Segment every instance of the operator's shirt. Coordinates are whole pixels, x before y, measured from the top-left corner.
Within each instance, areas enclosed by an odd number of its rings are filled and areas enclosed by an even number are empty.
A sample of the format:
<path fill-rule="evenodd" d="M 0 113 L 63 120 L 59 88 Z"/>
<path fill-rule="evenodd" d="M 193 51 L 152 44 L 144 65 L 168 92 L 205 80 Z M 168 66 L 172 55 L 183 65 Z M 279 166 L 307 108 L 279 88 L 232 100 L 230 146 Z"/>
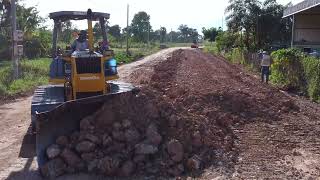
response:
<path fill-rule="evenodd" d="M 269 67 L 271 64 L 271 57 L 269 55 L 263 54 L 263 56 L 261 62 L 261 66 L 265 66 Z"/>
<path fill-rule="evenodd" d="M 80 41 L 75 40 L 73 44 L 72 45 L 73 51 L 84 51 L 89 48 L 89 46 L 88 41 L 78 42 Z"/>

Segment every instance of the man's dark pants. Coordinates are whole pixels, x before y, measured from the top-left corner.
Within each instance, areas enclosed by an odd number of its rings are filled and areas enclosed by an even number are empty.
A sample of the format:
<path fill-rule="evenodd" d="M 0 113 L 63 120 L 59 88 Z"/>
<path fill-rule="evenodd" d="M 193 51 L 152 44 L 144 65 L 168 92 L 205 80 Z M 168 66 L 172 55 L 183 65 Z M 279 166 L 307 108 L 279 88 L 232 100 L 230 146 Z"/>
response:
<path fill-rule="evenodd" d="M 264 77 L 266 77 L 266 82 L 267 84 L 269 80 L 270 70 L 269 66 L 262 66 L 261 69 L 261 79 L 263 83 L 264 81 Z"/>

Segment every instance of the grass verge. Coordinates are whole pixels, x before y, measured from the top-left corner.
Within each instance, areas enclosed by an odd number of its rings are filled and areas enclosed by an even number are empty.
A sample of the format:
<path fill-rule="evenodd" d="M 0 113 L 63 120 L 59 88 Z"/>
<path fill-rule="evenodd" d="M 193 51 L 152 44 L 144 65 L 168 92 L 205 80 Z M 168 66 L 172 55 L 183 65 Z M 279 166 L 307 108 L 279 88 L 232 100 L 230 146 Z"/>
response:
<path fill-rule="evenodd" d="M 13 97 L 17 95 L 29 92 L 35 88 L 36 86 L 43 85 L 48 83 L 48 79 L 49 65 L 51 61 L 49 58 L 40 58 L 42 59 L 28 60 L 22 60 L 20 63 L 20 74 L 19 79 L 14 79 L 12 75 L 13 70 L 10 62 L 2 62 L 0 68 L 0 97 Z"/>

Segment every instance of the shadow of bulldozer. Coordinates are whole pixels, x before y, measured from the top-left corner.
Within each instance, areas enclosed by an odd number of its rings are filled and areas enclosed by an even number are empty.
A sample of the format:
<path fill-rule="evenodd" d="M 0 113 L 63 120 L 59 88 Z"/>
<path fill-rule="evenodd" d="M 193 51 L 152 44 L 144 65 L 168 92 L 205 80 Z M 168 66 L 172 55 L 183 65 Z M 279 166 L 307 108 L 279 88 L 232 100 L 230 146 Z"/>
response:
<path fill-rule="evenodd" d="M 23 138 L 23 139 L 20 150 L 18 159 L 20 164 L 24 164 L 25 165 L 21 165 L 21 169 L 18 165 L 18 167 L 13 167 L 20 170 L 16 171 L 12 171 L 7 178 L 4 179 L 9 180 L 41 180 L 42 178 L 37 168 L 34 168 L 35 165 L 32 164 L 36 164 L 36 149 L 35 151 L 36 141 L 35 134 L 31 134 L 31 125 Z"/>

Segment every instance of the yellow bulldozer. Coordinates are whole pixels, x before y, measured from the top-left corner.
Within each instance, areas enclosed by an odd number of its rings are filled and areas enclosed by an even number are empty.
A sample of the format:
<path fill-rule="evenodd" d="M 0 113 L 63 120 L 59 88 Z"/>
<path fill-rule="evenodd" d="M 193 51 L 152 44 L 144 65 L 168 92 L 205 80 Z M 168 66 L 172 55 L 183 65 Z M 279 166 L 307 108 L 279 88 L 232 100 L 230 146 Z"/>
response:
<path fill-rule="evenodd" d="M 69 134 L 79 129 L 79 124 L 80 120 L 96 111 L 105 103 L 112 103 L 112 99 L 122 93 L 133 93 L 134 87 L 130 84 L 111 81 L 118 78 L 116 61 L 113 57 L 113 51 L 109 49 L 106 28 L 106 22 L 110 17 L 109 13 L 93 12 L 89 8 L 87 12 L 75 11 L 63 11 L 50 13 L 49 17 L 54 20 L 53 39 L 52 37 L 53 59 L 50 68 L 50 85 L 42 86 L 36 89 L 32 100 L 31 109 L 31 114 L 32 126 L 36 134 L 36 150 L 38 163 L 40 167 L 47 162 L 45 151 L 48 146 L 53 143 L 58 136 Z M 76 49 L 66 48 L 64 51 L 57 47 L 58 33 L 62 23 L 71 20 L 86 20 L 88 25 L 87 35 L 88 49 Z M 100 25 L 103 39 L 99 47 L 94 48 L 93 32 L 92 21 L 98 21 Z"/>

